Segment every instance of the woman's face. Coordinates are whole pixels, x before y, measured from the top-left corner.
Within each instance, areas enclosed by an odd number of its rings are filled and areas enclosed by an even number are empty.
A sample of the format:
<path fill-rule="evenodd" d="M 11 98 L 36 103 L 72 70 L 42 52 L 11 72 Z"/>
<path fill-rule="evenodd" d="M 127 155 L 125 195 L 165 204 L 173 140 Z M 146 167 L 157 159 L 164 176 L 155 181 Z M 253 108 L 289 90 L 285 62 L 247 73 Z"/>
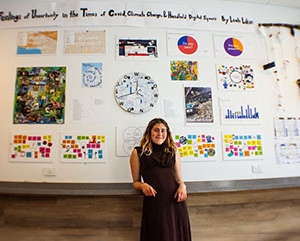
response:
<path fill-rule="evenodd" d="M 155 144 L 159 145 L 163 144 L 167 137 L 167 128 L 164 124 L 161 123 L 155 124 L 151 130 L 151 139 Z"/>

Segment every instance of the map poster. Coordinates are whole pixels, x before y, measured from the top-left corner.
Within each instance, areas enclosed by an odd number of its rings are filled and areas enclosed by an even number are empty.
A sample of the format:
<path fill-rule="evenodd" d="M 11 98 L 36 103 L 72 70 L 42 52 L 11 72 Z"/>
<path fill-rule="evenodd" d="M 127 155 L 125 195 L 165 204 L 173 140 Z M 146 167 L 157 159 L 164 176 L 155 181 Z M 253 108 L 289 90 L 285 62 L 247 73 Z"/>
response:
<path fill-rule="evenodd" d="M 180 81 L 193 81 L 198 80 L 198 62 L 196 61 L 189 61 L 183 60 L 180 60 L 176 61 L 170 61 L 171 80 Z"/>
<path fill-rule="evenodd" d="M 185 102 L 186 122 L 189 123 L 213 123 L 214 121 L 213 110 L 212 95 L 212 91 L 210 87 L 189 87 L 185 86 L 184 89 Z"/>
<path fill-rule="evenodd" d="M 17 49 L 17 55 L 55 55 L 57 51 L 57 47 L 58 33 L 57 31 L 38 31 L 34 32 L 19 32 L 18 34 Z"/>
<path fill-rule="evenodd" d="M 106 52 L 106 31 L 104 30 L 95 30 L 91 31 L 89 30 L 85 30 L 83 31 L 65 31 L 64 53 L 67 54 L 105 54 Z"/>
<path fill-rule="evenodd" d="M 82 63 L 82 87 L 85 88 L 101 88 L 102 86 L 102 63 Z"/>
<path fill-rule="evenodd" d="M 66 77 L 66 67 L 18 67 L 17 69 L 15 89 L 14 105 L 13 124 L 63 124 L 65 120 L 65 99 Z"/>

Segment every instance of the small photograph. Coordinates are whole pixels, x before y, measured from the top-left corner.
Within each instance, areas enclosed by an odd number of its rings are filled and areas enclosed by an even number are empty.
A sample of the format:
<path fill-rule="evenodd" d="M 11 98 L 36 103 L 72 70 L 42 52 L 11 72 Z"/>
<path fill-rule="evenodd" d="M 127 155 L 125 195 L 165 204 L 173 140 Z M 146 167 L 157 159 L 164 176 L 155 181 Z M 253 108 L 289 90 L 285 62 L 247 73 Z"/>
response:
<path fill-rule="evenodd" d="M 156 39 L 148 38 L 143 39 L 135 38 L 118 38 L 117 41 L 118 41 L 117 46 L 117 59 L 129 58 L 148 59 L 158 58 L 157 40 Z"/>
<path fill-rule="evenodd" d="M 212 92 L 211 87 L 184 87 L 185 101 L 185 103 L 186 123 L 214 123 L 213 109 L 212 96 Z"/>
<path fill-rule="evenodd" d="M 171 80 L 178 81 L 194 81 L 198 80 L 198 62 L 196 61 L 176 60 L 178 61 L 170 61 L 170 68 L 171 76 Z"/>

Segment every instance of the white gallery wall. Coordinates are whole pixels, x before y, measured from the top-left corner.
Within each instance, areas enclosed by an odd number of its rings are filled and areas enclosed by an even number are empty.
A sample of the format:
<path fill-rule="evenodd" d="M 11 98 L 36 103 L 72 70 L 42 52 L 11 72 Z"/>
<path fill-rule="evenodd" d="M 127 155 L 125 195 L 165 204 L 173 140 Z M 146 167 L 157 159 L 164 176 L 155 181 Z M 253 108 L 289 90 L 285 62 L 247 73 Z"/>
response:
<path fill-rule="evenodd" d="M 38 1 L 4 0 L 0 5 L 1 94 L 0 99 L 1 124 L 0 153 L 0 181 L 57 182 L 130 182 L 129 152 L 138 141 L 144 128 L 152 118 L 161 117 L 168 121 L 173 135 L 182 149 L 182 178 L 187 181 L 233 180 L 300 176 L 300 142 L 298 132 L 298 118 L 300 114 L 300 90 L 296 82 L 300 77 L 300 32 L 297 28 L 300 10 L 296 9 L 256 4 L 236 3 L 228 1 L 184 1 L 157 1 L 150 4 L 146 1 Z M 27 68 L 32 70 L 36 67 L 63 67 L 67 71 L 60 76 L 65 81 L 63 113 L 63 122 L 46 124 L 22 122 L 22 118 L 16 123 L 18 92 L 22 90 L 17 81 L 23 80 L 17 69 Z M 116 102 L 116 85 L 124 76 L 134 72 L 147 74 L 158 85 L 158 99 L 150 110 L 143 113 L 132 113 L 124 111 Z M 58 32 L 53 54 L 42 51 L 52 50 L 51 43 L 41 50 L 43 54 L 17 53 L 18 49 L 30 34 L 47 31 Z M 119 39 L 156 40 L 156 56 L 144 53 L 138 46 L 129 48 L 129 56 L 119 56 Z M 103 48 L 96 53 L 84 51 L 77 53 L 78 46 L 68 53 L 66 47 L 79 40 L 85 46 L 95 42 L 94 35 L 87 39 L 76 37 L 75 32 L 101 32 L 99 39 Z M 77 149 L 84 152 L 90 142 L 102 144 L 90 159 L 87 155 L 76 159 L 68 155 L 76 147 L 62 147 L 68 136 L 74 142 L 76 136 L 87 137 Z M 198 71 L 196 80 L 171 80 L 171 60 L 177 64 L 192 62 Z M 39 141 L 34 141 L 18 144 L 12 139 L 18 136 L 48 137 L 48 156 L 36 145 Z M 225 118 L 227 110 L 239 111 L 247 106 L 253 111 L 258 110 L 260 118 Z M 198 104 L 191 103 L 186 90 L 203 90 L 202 86 L 210 91 L 210 99 Z M 183 36 L 193 37 L 192 53 L 179 51 L 178 39 Z M 239 40 L 242 45 L 239 55 L 224 50 L 225 39 Z M 196 112 L 209 111 L 210 116 L 203 119 L 196 119 Z M 224 80 L 227 76 L 230 85 L 235 79 L 238 87 L 224 87 Z M 219 73 L 218 67 L 222 66 L 229 71 L 223 78 Z M 272 27 L 258 27 L 262 23 L 283 25 Z M 276 66 L 265 70 L 263 66 L 274 61 Z M 250 146 L 249 156 L 238 155 Z M 84 71 L 84 67 L 92 63 L 94 68 Z M 89 78 L 96 78 L 97 84 L 93 85 Z M 241 71 L 250 70 L 251 78 Z M 236 152 L 229 150 L 233 145 L 237 148 Z M 242 76 L 253 82 L 241 81 Z M 231 71 L 230 66 L 242 68 Z M 181 136 L 188 143 L 178 141 Z M 51 107 L 57 103 L 52 98 Z M 199 146 L 204 149 L 205 154 L 200 152 Z M 232 135 L 240 139 L 231 140 Z M 100 139 L 91 140 L 93 135 Z M 36 150 L 38 157 L 33 157 Z M 206 136 L 202 141 L 200 136 Z M 188 113 L 191 107 L 192 114 Z"/>

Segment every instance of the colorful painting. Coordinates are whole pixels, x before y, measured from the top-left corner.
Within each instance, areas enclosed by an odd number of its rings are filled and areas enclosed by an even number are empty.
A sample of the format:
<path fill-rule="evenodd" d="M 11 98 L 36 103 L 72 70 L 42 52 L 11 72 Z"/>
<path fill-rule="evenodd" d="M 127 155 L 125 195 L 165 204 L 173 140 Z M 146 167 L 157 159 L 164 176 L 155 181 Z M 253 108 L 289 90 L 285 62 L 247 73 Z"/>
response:
<path fill-rule="evenodd" d="M 189 81 L 198 80 L 198 62 L 196 61 L 191 61 L 180 60 L 176 61 L 170 61 L 171 80 Z"/>
<path fill-rule="evenodd" d="M 17 72 L 15 90 L 13 121 L 14 124 L 63 124 L 65 119 L 64 113 L 65 109 L 65 99 L 66 77 L 66 67 L 18 67 Z"/>
<path fill-rule="evenodd" d="M 99 134 L 61 134 L 61 138 L 60 142 L 61 148 L 61 161 L 64 162 L 73 162 L 71 163 L 77 162 L 92 163 L 105 162 L 105 147 L 106 139 L 105 135 Z"/>
<path fill-rule="evenodd" d="M 218 86 L 220 90 L 232 90 L 245 91 L 254 90 L 256 86 L 255 84 L 254 77 L 254 73 L 253 68 L 249 65 L 218 65 L 217 68 L 217 74 Z"/>
<path fill-rule="evenodd" d="M 30 133 L 31 134 L 20 133 L 17 134 L 11 134 L 10 149 L 10 161 L 13 162 L 52 162 L 53 158 L 53 134 L 36 134 Z"/>
<path fill-rule="evenodd" d="M 102 86 L 102 63 L 83 63 L 82 66 L 82 87 L 85 88 L 101 88 Z"/>
<path fill-rule="evenodd" d="M 20 32 L 18 33 L 17 54 L 20 55 L 48 55 L 46 54 L 52 55 L 56 54 L 57 50 L 58 31 L 37 31 L 35 32 Z"/>
<path fill-rule="evenodd" d="M 185 102 L 186 122 L 189 123 L 213 123 L 214 120 L 212 102 L 212 91 L 210 87 L 184 87 Z"/>
<path fill-rule="evenodd" d="M 258 159 L 262 159 L 263 157 L 262 135 L 260 134 L 242 134 L 230 133 L 227 133 L 223 134 L 223 156 L 224 160 L 239 160 Z"/>
<path fill-rule="evenodd" d="M 176 144 L 181 155 L 183 161 L 205 161 L 216 160 L 216 140 L 215 135 L 207 134 L 198 134 L 194 133 L 196 134 L 186 134 L 188 135 L 175 134 L 173 138 L 174 138 L 175 144 Z"/>

